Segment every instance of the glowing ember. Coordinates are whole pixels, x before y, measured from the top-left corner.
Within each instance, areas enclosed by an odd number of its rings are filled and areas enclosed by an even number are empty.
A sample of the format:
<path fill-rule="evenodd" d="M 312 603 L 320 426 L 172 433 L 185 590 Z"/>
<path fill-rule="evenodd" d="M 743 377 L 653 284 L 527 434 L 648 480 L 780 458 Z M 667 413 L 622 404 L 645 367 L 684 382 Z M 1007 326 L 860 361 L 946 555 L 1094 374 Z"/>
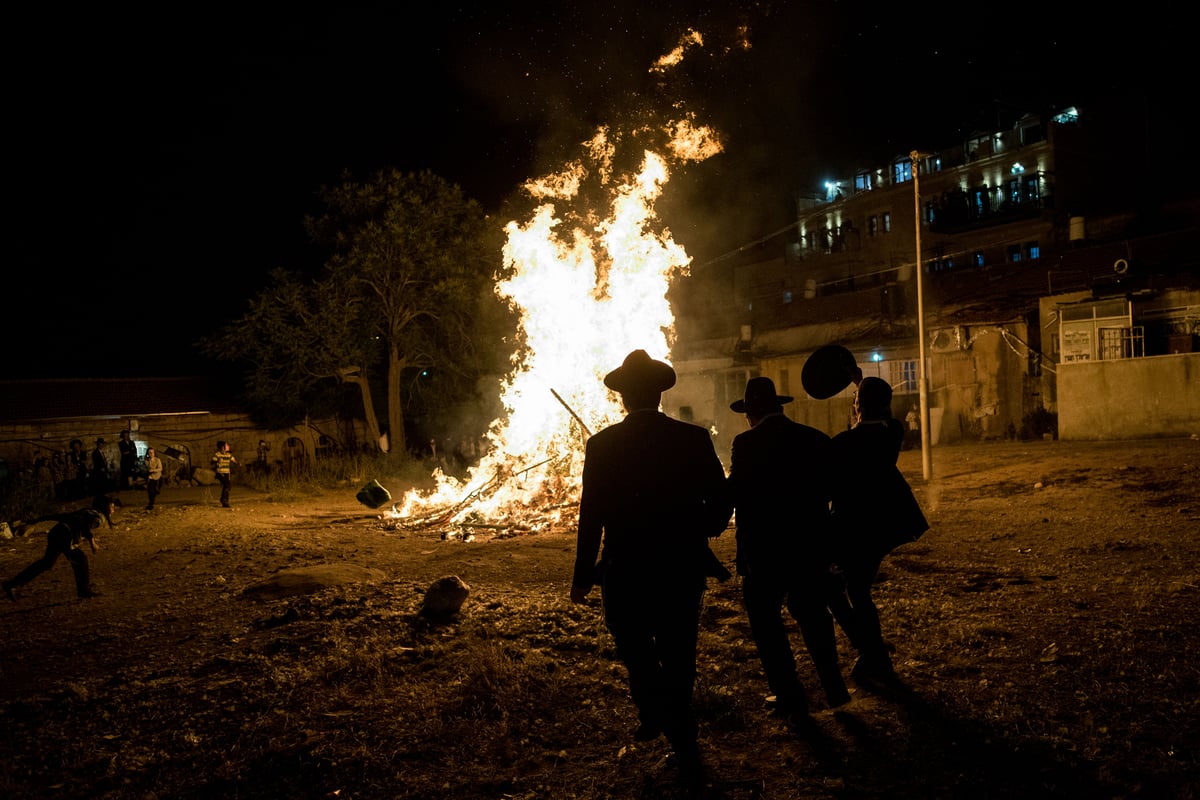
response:
<path fill-rule="evenodd" d="M 654 206 L 669 178 L 668 162 L 699 161 L 721 151 L 713 132 L 685 118 L 668 123 L 658 132 L 642 129 L 628 142 L 613 139 L 605 128 L 583 145 L 584 154 L 559 172 L 528 182 L 523 189 L 541 203 L 526 223 L 508 222 L 504 256 L 513 276 L 495 286 L 498 294 L 519 308 L 526 347 L 502 385 L 501 399 L 506 415 L 490 424 L 487 455 L 461 480 L 437 471 L 435 491 L 409 493 L 391 511 L 400 526 L 432 525 L 532 531 L 572 524 L 576 508 L 586 436 L 622 418 L 619 397 L 605 388 L 601 379 L 634 349 L 643 349 L 656 359 L 667 359 L 675 327 L 666 294 L 673 277 L 686 273 L 690 258 L 665 229 L 656 231 Z M 614 177 L 612 163 L 620 145 L 644 147 L 639 173 Z M 589 195 L 598 186 L 607 208 L 572 210 L 586 189 Z M 635 144 L 646 138 L 658 138 L 654 150 Z"/>

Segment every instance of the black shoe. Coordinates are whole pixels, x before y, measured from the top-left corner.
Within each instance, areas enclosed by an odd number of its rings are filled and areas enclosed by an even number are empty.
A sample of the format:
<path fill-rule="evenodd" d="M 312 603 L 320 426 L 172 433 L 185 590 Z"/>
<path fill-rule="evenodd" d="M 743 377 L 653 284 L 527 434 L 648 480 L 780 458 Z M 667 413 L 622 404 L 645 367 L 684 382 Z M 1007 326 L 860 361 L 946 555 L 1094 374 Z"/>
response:
<path fill-rule="evenodd" d="M 6 581 L 2 585 L 5 594 L 10 601 L 17 602 L 17 597 L 15 591 L 15 587 Z"/>
<path fill-rule="evenodd" d="M 827 694 L 827 701 L 829 708 L 834 709 L 842 707 L 850 703 L 852 699 L 848 691 L 844 687 L 840 690 Z"/>
<path fill-rule="evenodd" d="M 232 506 L 228 503 L 222 503 L 222 507 L 227 508 L 232 508 Z"/>
<path fill-rule="evenodd" d="M 98 597 L 102 595 L 102 593 L 93 589 L 90 589 L 85 592 L 78 595 L 78 599 L 88 599 Z"/>
<path fill-rule="evenodd" d="M 707 771 L 698 747 L 686 747 L 674 751 L 674 758 L 678 771 L 679 784 L 692 796 L 697 796 L 703 791 L 707 776 Z"/>
<path fill-rule="evenodd" d="M 660 726 L 654 723 L 642 722 L 633 733 L 633 739 L 638 742 L 647 742 L 655 740 L 662 735 L 662 730 Z"/>
<path fill-rule="evenodd" d="M 884 682 L 893 681 L 897 678 L 889 657 L 884 656 L 879 658 L 871 658 L 859 657 L 851 669 L 850 675 L 856 681 L 879 681 Z"/>

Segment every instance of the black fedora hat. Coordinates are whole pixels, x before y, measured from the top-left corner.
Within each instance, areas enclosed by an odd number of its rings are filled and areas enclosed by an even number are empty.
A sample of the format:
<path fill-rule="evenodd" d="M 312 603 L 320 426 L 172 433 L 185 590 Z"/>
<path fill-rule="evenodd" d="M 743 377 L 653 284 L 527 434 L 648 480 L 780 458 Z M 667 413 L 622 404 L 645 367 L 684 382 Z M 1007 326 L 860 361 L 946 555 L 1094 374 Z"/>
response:
<path fill-rule="evenodd" d="M 638 349 L 632 352 L 627 356 L 621 366 L 608 373 L 603 380 L 607 387 L 620 393 L 653 391 L 660 393 L 674 386 L 676 381 L 676 374 L 673 368 L 664 362 L 651 359 L 646 351 Z"/>
<path fill-rule="evenodd" d="M 757 413 L 770 410 L 792 401 L 793 396 L 777 395 L 773 381 L 766 377 L 756 377 L 750 379 L 746 385 L 744 398 L 734 401 L 729 408 L 736 413 Z"/>
<path fill-rule="evenodd" d="M 816 399 L 827 399 L 836 395 L 852 383 L 856 374 L 861 374 L 853 354 L 843 346 L 830 344 L 820 347 L 809 356 L 802 369 L 801 382 L 808 395 Z"/>

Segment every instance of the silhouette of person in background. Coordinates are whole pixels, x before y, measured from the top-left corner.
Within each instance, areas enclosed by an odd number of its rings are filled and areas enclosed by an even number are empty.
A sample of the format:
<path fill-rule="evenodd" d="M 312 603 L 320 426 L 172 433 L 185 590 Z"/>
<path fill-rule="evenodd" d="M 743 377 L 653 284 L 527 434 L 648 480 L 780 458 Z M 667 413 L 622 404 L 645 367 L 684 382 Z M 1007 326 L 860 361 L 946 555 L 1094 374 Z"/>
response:
<path fill-rule="evenodd" d="M 881 378 L 867 377 L 860 382 L 854 401 L 860 420 L 851 430 L 837 434 L 832 441 L 832 469 L 834 476 L 832 506 L 838 546 L 835 559 L 845 578 L 845 597 L 835 596 L 830 604 L 842 628 L 860 655 L 850 674 L 861 686 L 895 685 L 897 680 L 890 654 L 882 637 L 881 624 L 871 590 L 884 557 L 897 546 L 920 536 L 929 526 L 909 486 L 896 464 L 904 435 L 903 425 L 891 416 L 892 387 Z"/>
<path fill-rule="evenodd" d="M 145 510 L 153 510 L 156 498 L 159 493 L 163 471 L 163 462 L 157 457 L 155 449 L 151 447 L 147 451 L 146 459 L 148 503 Z"/>
<path fill-rule="evenodd" d="M 919 410 L 917 405 L 913 403 L 905 417 L 905 421 L 907 429 L 904 439 L 904 449 L 910 449 L 921 446 L 921 419 Z"/>
<path fill-rule="evenodd" d="M 98 438 L 91 456 L 90 485 L 87 490 L 92 493 L 105 493 L 109 488 L 108 465 L 107 458 L 102 449 L 106 441 L 102 438 Z"/>
<path fill-rule="evenodd" d="M 137 450 L 136 445 L 131 439 L 128 430 L 121 430 L 119 437 L 118 445 L 119 453 L 119 488 L 123 490 L 131 488 L 137 462 Z"/>
<path fill-rule="evenodd" d="M 825 433 L 787 418 L 782 407 L 794 398 L 777 394 L 772 379 L 760 376 L 747 381 L 744 398 L 729 405 L 732 411 L 745 414 L 751 427 L 733 438 L 729 481 L 735 512 L 738 574 L 742 576 L 743 597 L 751 629 L 774 700 L 774 712 L 787 717 L 808 713 L 808 703 L 782 616 L 784 604 L 798 624 L 830 707 L 839 707 L 851 701 L 838 662 L 835 630 L 828 606 L 829 569 L 833 560 L 828 505 L 831 491 L 828 475 L 830 439 Z"/>
<path fill-rule="evenodd" d="M 594 435 L 587 441 L 582 481 L 577 547 L 570 595 L 572 602 L 583 603 L 598 578 L 601 585 L 605 623 L 614 640 L 617 652 L 628 671 L 630 692 L 640 720 L 633 739 L 647 742 L 665 734 L 674 752 L 683 782 L 691 787 L 703 782 L 704 771 L 692 701 L 696 672 L 699 617 L 708 574 L 729 577 L 709 548 L 708 539 L 724 531 L 731 515 L 723 469 L 707 429 L 670 418 L 659 410 L 661 394 L 675 384 L 676 374 L 670 366 L 637 349 L 603 379 L 606 386 L 620 394 L 628 416 Z"/>
<path fill-rule="evenodd" d="M 88 457 L 83 448 L 83 441 L 77 438 L 71 440 L 67 457 L 67 471 L 66 486 L 63 499 L 76 500 L 85 496 L 88 488 Z"/>
<path fill-rule="evenodd" d="M 217 449 L 211 458 L 211 465 L 222 488 L 220 498 L 221 505 L 226 508 L 230 508 L 231 474 L 232 465 L 237 464 L 237 460 L 230 451 L 230 446 L 227 441 L 221 440 L 217 442 Z"/>

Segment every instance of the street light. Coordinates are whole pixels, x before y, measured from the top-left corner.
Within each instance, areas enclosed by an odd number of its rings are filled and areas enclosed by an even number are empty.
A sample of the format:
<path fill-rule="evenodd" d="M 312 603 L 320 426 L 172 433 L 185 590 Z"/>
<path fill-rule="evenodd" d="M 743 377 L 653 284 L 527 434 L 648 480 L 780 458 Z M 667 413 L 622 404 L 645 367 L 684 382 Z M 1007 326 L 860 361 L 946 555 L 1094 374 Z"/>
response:
<path fill-rule="evenodd" d="M 927 369 L 926 333 L 924 307 L 923 268 L 921 254 L 921 212 L 919 192 L 919 160 L 925 156 L 914 149 L 910 154 L 913 183 L 917 292 L 917 314 L 919 357 L 919 404 L 923 478 L 928 481 L 932 476 L 932 461 Z"/>

